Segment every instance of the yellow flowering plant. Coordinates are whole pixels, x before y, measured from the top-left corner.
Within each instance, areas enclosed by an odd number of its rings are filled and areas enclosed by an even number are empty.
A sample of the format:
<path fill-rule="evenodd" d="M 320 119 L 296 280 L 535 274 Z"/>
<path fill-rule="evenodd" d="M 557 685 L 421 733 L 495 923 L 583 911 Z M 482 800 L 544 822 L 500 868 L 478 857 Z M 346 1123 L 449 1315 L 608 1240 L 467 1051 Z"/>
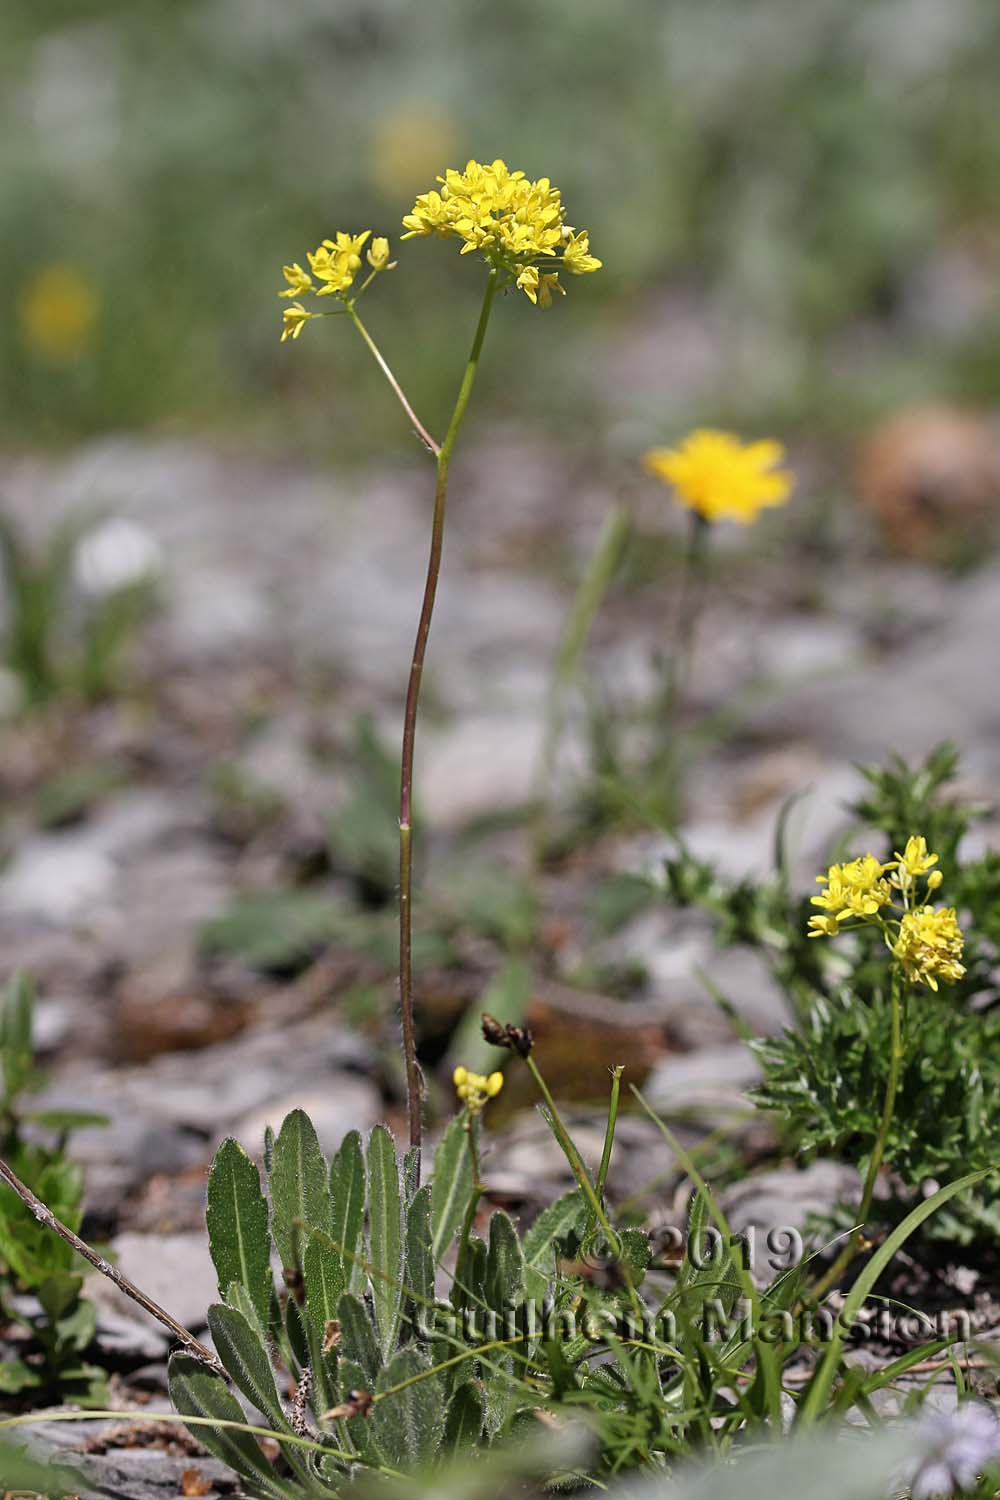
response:
<path fill-rule="evenodd" d="M 683 850 L 666 865 L 666 886 L 674 903 L 700 905 L 714 918 L 720 942 L 759 950 L 787 1003 L 790 1021 L 779 1035 L 752 1042 L 763 1074 L 751 1097 L 780 1124 L 787 1149 L 799 1156 L 819 1152 L 859 1166 L 862 1202 L 844 1205 L 830 1225 L 849 1230 L 870 1215 L 894 1221 L 934 1183 L 945 1183 L 1000 1161 L 1000 1125 L 994 1105 L 1000 1072 L 1000 852 L 963 854 L 962 838 L 981 809 L 948 793 L 956 768 L 955 752 L 945 745 L 914 766 L 895 756 L 886 766 L 864 768 L 867 790 L 851 807 L 858 824 L 875 832 L 835 859 L 801 897 L 796 895 L 779 827 L 775 875 L 731 882 Z M 951 1241 L 993 1240 L 1000 1231 L 1000 1191 L 988 1185 L 964 1192 L 921 1233 Z M 874 1196 L 878 1181 L 890 1192 Z"/>
<path fill-rule="evenodd" d="M 757 521 L 764 510 L 785 505 L 792 493 L 795 478 L 784 465 L 785 447 L 773 437 L 745 442 L 733 433 L 712 428 L 697 428 L 674 445 L 649 448 L 640 459 L 646 472 L 671 491 L 676 504 L 689 514 L 689 524 L 679 582 L 672 599 L 668 650 L 655 656 L 654 663 L 659 680 L 650 715 L 651 752 L 639 775 L 649 788 L 643 800 L 660 822 L 675 827 L 679 813 L 679 792 L 682 785 L 681 729 L 692 677 L 697 633 L 708 593 L 710 544 L 715 526 L 731 521 L 747 528 Z M 606 784 L 616 779 L 622 785 L 623 800 L 634 801 L 634 776 L 609 777 L 607 763 L 618 758 L 610 747 L 614 731 L 609 725 L 606 737 L 610 743 L 599 748 Z"/>
<path fill-rule="evenodd" d="M 412 795 L 415 740 L 421 681 L 441 564 L 450 462 L 474 384 L 487 328 L 498 292 L 519 289 L 536 307 L 550 307 L 554 293 L 565 294 L 559 274 L 584 275 L 598 270 L 602 263 L 590 253 L 588 233 L 568 225 L 560 192 L 547 177 L 532 179 L 498 159 L 486 164 L 469 160 L 463 170 L 448 169 L 403 218 L 404 239 L 434 236 L 461 240 L 461 254 L 478 254 L 486 266 L 483 301 L 466 366 L 444 438 L 438 443 L 422 422 L 358 312 L 357 302 L 377 277 L 395 267 L 388 240 L 367 230 L 356 233 L 339 231 L 307 255 L 308 270 L 297 260 L 282 268 L 286 286 L 278 294 L 291 302 L 283 312 L 282 342 L 299 338 L 307 322 L 325 316 L 346 315 L 359 333 L 404 410 L 416 435 L 435 462 L 437 474 L 427 573 L 405 701 L 399 802 L 399 971 L 410 1146 L 419 1151 L 422 1136 L 420 1072 L 417 1059 L 413 1003 L 412 948 Z M 468 1075 L 466 1104 L 480 1096 Z"/>

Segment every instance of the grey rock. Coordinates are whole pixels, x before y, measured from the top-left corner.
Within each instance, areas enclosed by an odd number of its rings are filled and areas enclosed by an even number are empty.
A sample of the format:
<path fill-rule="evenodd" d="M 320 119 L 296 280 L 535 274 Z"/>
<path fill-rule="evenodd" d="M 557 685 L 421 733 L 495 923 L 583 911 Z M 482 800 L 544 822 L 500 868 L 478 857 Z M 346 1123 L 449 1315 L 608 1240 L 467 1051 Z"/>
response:
<path fill-rule="evenodd" d="M 542 744 L 542 725 L 538 716 L 507 714 L 470 715 L 457 720 L 445 729 L 427 733 L 417 790 L 427 815 L 437 827 L 454 828 L 481 814 L 509 811 L 527 803 L 536 791 Z"/>
<path fill-rule="evenodd" d="M 82 1454 L 79 1449 L 89 1441 L 105 1438 L 110 1430 L 107 1421 L 85 1421 L 78 1423 L 47 1423 L 43 1420 L 32 1428 L 31 1450 L 39 1456 L 72 1467 L 85 1476 L 89 1483 L 88 1495 L 97 1500 L 175 1500 L 181 1492 L 181 1478 L 186 1470 L 195 1469 L 206 1481 L 218 1486 L 210 1491 L 205 1500 L 214 1500 L 217 1495 L 230 1492 L 234 1476 L 227 1466 L 207 1456 L 172 1456 L 155 1448 L 119 1447 L 106 1454 Z M 159 1414 L 146 1407 L 139 1414 L 144 1420 L 136 1425 L 137 1434 L 146 1426 L 145 1417 Z M 172 1419 L 170 1408 L 162 1408 L 163 1419 Z M 171 1420 L 171 1427 L 181 1435 L 185 1430 Z"/>
<path fill-rule="evenodd" d="M 114 889 L 116 874 L 115 862 L 94 845 L 86 833 L 66 832 L 33 836 L 22 844 L 9 868 L 0 881 L 0 900 L 7 918 L 38 919 L 57 924 L 77 921 L 108 901 Z"/>
<path fill-rule="evenodd" d="M 656 1063 L 642 1091 L 653 1108 L 669 1117 L 675 1114 L 696 1112 L 700 1116 L 724 1120 L 729 1113 L 746 1111 L 747 1103 L 745 1091 L 760 1080 L 760 1067 L 757 1059 L 745 1043 L 738 1042 L 725 1045 L 708 1046 L 692 1053 L 662 1059 Z"/>
<path fill-rule="evenodd" d="M 218 1299 L 218 1288 L 205 1234 L 199 1231 L 189 1233 L 155 1234 L 124 1233 L 116 1237 L 112 1245 L 120 1271 L 185 1327 L 194 1332 L 206 1327 L 208 1306 Z M 105 1279 L 95 1294 L 99 1305 L 150 1327 L 159 1335 L 163 1326 L 145 1313 L 111 1282 Z"/>
<path fill-rule="evenodd" d="M 725 1189 L 720 1195 L 720 1205 L 733 1232 L 752 1239 L 754 1277 L 763 1285 L 799 1259 L 808 1246 L 806 1235 L 807 1220 L 812 1216 L 823 1217 L 840 1201 L 855 1202 L 860 1198 L 860 1181 L 855 1168 L 835 1161 L 818 1160 L 801 1169 L 792 1166 L 755 1174 Z"/>
<path fill-rule="evenodd" d="M 358 1075 L 342 1074 L 331 1079 L 325 1086 L 302 1090 L 274 1099 L 238 1120 L 230 1131 L 253 1154 L 261 1148 L 267 1125 L 277 1132 L 287 1114 L 296 1109 L 305 1110 L 315 1127 L 323 1150 L 329 1155 L 338 1149 L 345 1135 L 355 1129 L 365 1133 L 382 1115 L 381 1101 L 375 1087 L 366 1079 Z"/>

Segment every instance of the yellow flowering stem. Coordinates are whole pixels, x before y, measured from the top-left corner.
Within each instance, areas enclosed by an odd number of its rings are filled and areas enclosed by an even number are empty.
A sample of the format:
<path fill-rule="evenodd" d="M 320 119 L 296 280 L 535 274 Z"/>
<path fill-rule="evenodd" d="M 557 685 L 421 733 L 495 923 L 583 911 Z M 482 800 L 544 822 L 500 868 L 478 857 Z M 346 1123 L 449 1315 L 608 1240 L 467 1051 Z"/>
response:
<path fill-rule="evenodd" d="M 883 1161 L 894 1112 L 903 1052 L 903 1009 L 899 971 L 894 965 L 891 980 L 890 1063 L 881 1119 L 873 1146 L 858 1213 L 859 1229 L 848 1238 L 837 1258 L 811 1292 L 817 1299 L 836 1283 L 848 1265 L 867 1245 L 864 1228 L 872 1203 L 877 1180 Z"/>
<path fill-rule="evenodd" d="M 402 748 L 399 815 L 400 847 L 399 942 L 400 1001 L 406 1073 L 410 1147 L 420 1149 L 422 1137 L 420 1068 L 417 1060 L 413 1002 L 411 889 L 412 885 L 412 790 L 415 738 L 421 680 L 441 564 L 450 458 L 468 405 L 497 288 L 498 272 L 494 268 L 489 274 L 480 315 L 466 368 L 445 437 L 440 448 L 432 447 L 437 457 L 437 476 L 428 566 L 406 696 Z M 416 1172 L 419 1181 L 419 1153 Z"/>
<path fill-rule="evenodd" d="M 374 340 L 358 315 L 352 301 L 345 304 L 345 310 L 352 320 L 404 410 L 416 435 L 431 454 L 437 459 L 440 454 L 440 447 L 418 418 L 398 381 Z M 359 289 L 363 291 L 368 281 Z"/>

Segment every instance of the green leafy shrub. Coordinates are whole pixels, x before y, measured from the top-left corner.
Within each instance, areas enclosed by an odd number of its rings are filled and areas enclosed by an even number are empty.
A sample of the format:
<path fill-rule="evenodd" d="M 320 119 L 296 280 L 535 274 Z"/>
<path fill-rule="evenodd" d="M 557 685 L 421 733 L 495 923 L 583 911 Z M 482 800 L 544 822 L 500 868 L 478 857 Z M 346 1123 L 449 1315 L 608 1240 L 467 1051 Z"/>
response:
<path fill-rule="evenodd" d="M 81 1295 L 83 1286 L 82 1264 L 71 1248 L 41 1224 L 7 1183 L 0 1182 L 0 1316 L 23 1328 L 27 1336 L 23 1357 L 6 1360 L 0 1368 L 0 1394 L 62 1399 L 97 1407 L 107 1403 L 105 1372 L 85 1358 L 96 1337 L 95 1305 Z M 34 992 L 29 979 L 18 975 L 0 995 L 0 1067 L 3 1071 L 0 1098 L 0 1155 L 22 1181 L 38 1195 L 62 1222 L 77 1232 L 82 1216 L 83 1170 L 66 1155 L 71 1130 L 107 1123 L 102 1116 L 67 1111 L 34 1113 L 21 1109 L 20 1098 L 36 1081 L 32 1039 Z M 56 1144 L 47 1146 L 33 1137 L 39 1129 L 56 1134 Z"/>

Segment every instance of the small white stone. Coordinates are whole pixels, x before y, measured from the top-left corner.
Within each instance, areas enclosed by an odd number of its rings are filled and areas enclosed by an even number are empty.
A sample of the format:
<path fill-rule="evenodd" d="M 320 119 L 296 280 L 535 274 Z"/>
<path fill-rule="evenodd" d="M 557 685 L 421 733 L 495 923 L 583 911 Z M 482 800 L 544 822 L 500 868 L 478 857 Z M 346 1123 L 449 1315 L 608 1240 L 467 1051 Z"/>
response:
<path fill-rule="evenodd" d="M 78 585 L 84 593 L 97 597 L 104 596 L 151 578 L 160 570 L 161 548 L 155 537 L 145 528 L 123 517 L 114 517 L 97 526 L 82 539 L 77 548 L 73 573 Z"/>

